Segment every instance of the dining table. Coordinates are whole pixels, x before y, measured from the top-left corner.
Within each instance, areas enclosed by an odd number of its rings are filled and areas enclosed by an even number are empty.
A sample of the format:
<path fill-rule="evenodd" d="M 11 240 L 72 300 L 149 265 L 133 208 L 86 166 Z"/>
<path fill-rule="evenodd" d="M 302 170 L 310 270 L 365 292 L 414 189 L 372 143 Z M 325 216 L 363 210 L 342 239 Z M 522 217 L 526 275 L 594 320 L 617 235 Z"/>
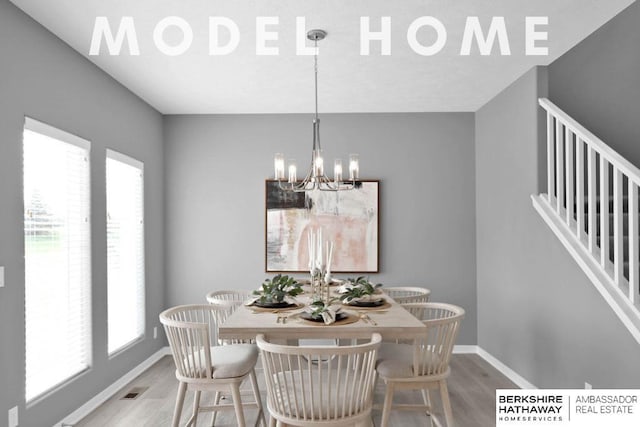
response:
<path fill-rule="evenodd" d="M 303 294 L 297 298 L 298 305 L 294 308 L 286 310 L 271 310 L 242 305 L 219 326 L 218 338 L 225 340 L 246 340 L 253 339 L 259 334 L 263 334 L 270 339 L 351 339 L 369 337 L 375 332 L 379 333 L 384 340 L 412 339 L 424 332 L 426 326 L 391 298 L 385 294 L 380 295 L 386 300 L 385 306 L 367 308 L 342 305 L 340 310 L 348 316 L 347 321 L 341 321 L 329 324 L 307 320 L 301 317 L 312 298 L 307 294 Z"/>

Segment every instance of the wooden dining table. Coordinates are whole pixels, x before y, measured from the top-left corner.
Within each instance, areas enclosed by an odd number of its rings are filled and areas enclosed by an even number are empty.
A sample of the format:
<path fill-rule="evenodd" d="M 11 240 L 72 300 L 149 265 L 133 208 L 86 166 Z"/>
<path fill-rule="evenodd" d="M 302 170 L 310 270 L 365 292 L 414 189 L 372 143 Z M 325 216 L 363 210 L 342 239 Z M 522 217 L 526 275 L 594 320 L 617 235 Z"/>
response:
<path fill-rule="evenodd" d="M 259 334 L 264 334 L 270 339 L 335 339 L 364 338 L 375 332 L 381 334 L 383 339 L 412 339 L 424 331 L 425 326 L 416 318 L 399 304 L 385 294 L 383 296 L 389 304 L 384 308 L 366 308 L 343 306 L 342 311 L 352 316 L 357 317 L 357 321 L 329 324 L 314 322 L 300 318 L 300 313 L 304 310 L 302 306 L 296 310 L 284 311 L 273 311 L 257 309 L 251 306 L 242 305 L 219 326 L 219 339 L 236 339 L 240 340 L 253 339 Z M 304 296 L 298 298 L 299 303 L 305 306 L 310 302 L 310 298 Z M 278 320 L 286 315 L 286 321 Z"/>

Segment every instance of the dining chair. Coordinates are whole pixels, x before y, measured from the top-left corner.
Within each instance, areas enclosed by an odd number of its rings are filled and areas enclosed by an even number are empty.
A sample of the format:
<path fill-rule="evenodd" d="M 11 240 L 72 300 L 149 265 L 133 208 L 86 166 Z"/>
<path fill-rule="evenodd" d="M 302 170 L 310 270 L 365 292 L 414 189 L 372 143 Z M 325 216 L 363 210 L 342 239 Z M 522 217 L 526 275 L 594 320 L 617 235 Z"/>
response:
<path fill-rule="evenodd" d="M 207 293 L 206 298 L 208 303 L 219 308 L 218 324 L 224 323 L 228 317 L 236 311 L 242 304 L 253 296 L 252 291 L 244 290 L 218 290 Z M 221 345 L 243 343 L 255 343 L 255 340 L 251 339 L 226 339 L 217 341 Z"/>
<path fill-rule="evenodd" d="M 193 413 L 186 426 L 196 426 L 199 412 L 213 411 L 213 422 L 218 410 L 234 409 L 238 426 L 245 426 L 243 407 L 258 407 L 258 418 L 262 423 L 266 424 L 254 368 L 256 364 L 259 352 L 255 344 L 237 344 L 217 346 L 217 325 L 220 318 L 226 314 L 226 308 L 213 305 L 198 304 L 173 307 L 161 313 L 159 317 L 167 336 L 176 367 L 176 377 L 179 383 L 172 424 L 173 427 L 177 427 L 181 417 L 186 391 L 191 390 L 195 391 L 194 398 Z M 255 401 L 244 405 L 241 400 L 240 385 L 248 376 L 250 379 Z M 200 405 L 201 391 L 216 391 L 214 405 L 206 407 Z M 234 404 L 219 404 L 220 392 L 230 392 Z"/>
<path fill-rule="evenodd" d="M 267 407 L 270 414 L 270 426 L 290 425 L 299 426 L 352 426 L 369 421 L 371 415 L 375 374 L 375 359 L 382 337 L 375 332 L 368 343 L 335 347 L 318 346 L 312 347 L 291 346 L 268 342 L 262 334 L 255 338 L 261 353 L 267 391 Z"/>
<path fill-rule="evenodd" d="M 435 388 L 439 389 L 447 427 L 453 427 L 453 418 L 447 385 L 447 379 L 450 374 L 449 364 L 454 345 L 465 311 L 460 307 L 451 304 L 431 303 L 415 303 L 407 304 L 409 309 L 421 314 L 421 319 L 425 326 L 424 332 L 416 337 L 413 344 L 402 344 L 384 343 L 381 347 L 376 368 L 380 379 L 385 383 L 386 387 L 381 426 L 385 427 L 389 425 L 390 412 L 393 408 L 409 410 L 424 410 L 429 416 L 433 417 L 429 394 L 429 389 Z M 393 395 L 396 390 L 418 390 L 422 391 L 423 405 L 393 405 Z"/>
<path fill-rule="evenodd" d="M 413 303 L 428 302 L 430 297 L 431 291 L 428 289 L 420 287 L 383 287 L 384 292 L 395 301 L 400 304 Z"/>
<path fill-rule="evenodd" d="M 248 290 L 218 290 L 210 292 L 206 295 L 207 302 L 211 304 L 232 304 L 238 306 L 247 300 L 252 297 L 252 292 Z"/>

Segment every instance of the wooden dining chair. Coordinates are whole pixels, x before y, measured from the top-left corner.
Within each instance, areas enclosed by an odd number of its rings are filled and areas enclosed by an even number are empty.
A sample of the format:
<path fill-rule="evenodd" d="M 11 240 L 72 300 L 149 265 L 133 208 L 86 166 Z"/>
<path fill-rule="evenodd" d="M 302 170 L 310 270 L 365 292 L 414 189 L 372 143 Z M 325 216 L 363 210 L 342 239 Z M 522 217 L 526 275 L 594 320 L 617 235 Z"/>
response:
<path fill-rule="evenodd" d="M 400 344 L 384 343 L 381 347 L 376 368 L 380 379 L 385 383 L 386 389 L 382 417 L 382 427 L 388 427 L 390 415 L 392 408 L 410 410 L 423 410 L 433 418 L 428 389 L 439 388 L 447 427 L 453 427 L 453 417 L 447 385 L 447 379 L 450 374 L 449 363 L 460 325 L 465 313 L 464 309 L 454 305 L 442 303 L 411 303 L 406 306 L 415 313 L 420 313 L 425 327 L 424 332 L 415 339 L 414 344 Z M 396 390 L 421 390 L 423 399 L 423 405 L 393 405 L 393 395 Z"/>
<path fill-rule="evenodd" d="M 251 291 L 245 290 L 218 290 L 207 293 L 206 298 L 208 303 L 217 307 L 218 309 L 218 324 L 224 323 L 228 317 L 236 311 L 242 304 L 253 296 Z M 255 340 L 251 339 L 226 339 L 217 341 L 221 345 L 243 343 L 255 343 Z"/>
<path fill-rule="evenodd" d="M 267 405 L 270 415 L 270 426 L 282 425 L 305 426 L 352 426 L 369 421 L 372 407 L 376 355 L 381 341 L 380 334 L 374 333 L 368 343 L 335 347 L 318 346 L 310 347 L 289 346 L 268 342 L 263 335 L 258 335 L 256 341 L 261 353 L 267 391 Z"/>
<path fill-rule="evenodd" d="M 259 352 L 255 344 L 237 344 L 217 346 L 217 325 L 220 318 L 226 314 L 226 308 L 221 308 L 214 305 L 200 304 L 173 307 L 161 313 L 159 317 L 164 327 L 171 349 L 176 368 L 175 374 L 179 384 L 172 424 L 175 427 L 179 426 L 186 390 L 195 391 L 193 413 L 186 426 L 196 426 L 199 412 L 213 411 L 213 421 L 218 410 L 234 409 L 238 426 L 245 427 L 245 422 L 240 390 L 241 383 L 248 377 L 251 382 L 255 401 L 243 406 L 258 408 L 258 419 L 266 425 L 254 368 L 256 364 Z M 214 405 L 207 407 L 200 406 L 201 391 L 215 391 L 216 395 Z M 220 392 L 230 392 L 234 404 L 219 404 Z"/>
<path fill-rule="evenodd" d="M 207 302 L 211 304 L 231 304 L 236 306 L 240 305 L 252 297 L 252 292 L 247 290 L 218 290 L 207 293 L 206 298 Z"/>
<path fill-rule="evenodd" d="M 428 302 L 430 297 L 431 291 L 428 289 L 420 287 L 383 287 L 384 292 L 395 301 L 400 304 L 413 303 Z"/>

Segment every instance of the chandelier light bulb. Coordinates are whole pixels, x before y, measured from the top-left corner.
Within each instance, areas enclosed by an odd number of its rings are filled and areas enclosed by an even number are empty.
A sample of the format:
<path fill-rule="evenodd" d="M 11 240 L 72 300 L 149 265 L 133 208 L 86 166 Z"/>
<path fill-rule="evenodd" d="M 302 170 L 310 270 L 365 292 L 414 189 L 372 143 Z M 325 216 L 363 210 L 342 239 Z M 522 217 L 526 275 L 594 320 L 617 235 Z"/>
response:
<path fill-rule="evenodd" d="M 357 180 L 359 177 L 359 158 L 358 154 L 350 154 L 349 169 L 350 176 L 350 180 Z"/>
<path fill-rule="evenodd" d="M 342 172 L 343 174 L 342 167 L 342 159 L 335 159 L 334 164 L 334 181 L 337 185 L 338 184 L 342 181 Z"/>
<path fill-rule="evenodd" d="M 290 159 L 292 160 L 289 160 L 288 173 L 288 182 L 291 183 L 295 183 L 297 180 L 297 168 L 296 163 L 294 159 Z"/>
<path fill-rule="evenodd" d="M 284 177 L 284 172 L 285 166 L 284 157 L 282 153 L 276 153 L 274 159 L 274 163 L 275 179 L 278 180 L 282 180 Z"/>
<path fill-rule="evenodd" d="M 315 153 L 314 160 L 314 175 L 317 177 L 324 175 L 324 163 L 321 151 L 317 150 Z"/>

